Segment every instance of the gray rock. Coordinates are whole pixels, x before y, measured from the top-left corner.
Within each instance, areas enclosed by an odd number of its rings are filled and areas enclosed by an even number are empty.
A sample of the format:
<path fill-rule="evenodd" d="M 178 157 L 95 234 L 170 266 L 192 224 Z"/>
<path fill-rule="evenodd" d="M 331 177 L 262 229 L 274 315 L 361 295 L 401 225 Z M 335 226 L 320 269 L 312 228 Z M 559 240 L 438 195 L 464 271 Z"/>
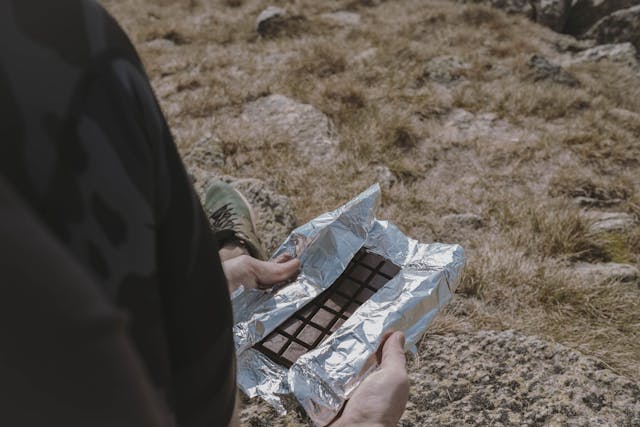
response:
<path fill-rule="evenodd" d="M 632 124 L 640 123 L 640 114 L 626 109 L 620 108 L 612 108 L 608 113 L 617 120 L 621 122 L 634 123 Z"/>
<path fill-rule="evenodd" d="M 446 215 L 442 217 L 442 221 L 445 227 L 456 228 L 466 228 L 477 229 L 482 227 L 484 223 L 484 218 L 476 214 L 470 213 L 465 213 L 461 214 L 452 214 Z"/>
<path fill-rule="evenodd" d="M 490 0 L 486 1 L 480 0 L 481 1 L 476 0 L 472 2 L 479 3 L 488 3 L 492 6 L 499 9 L 503 10 L 508 13 L 512 14 L 516 14 L 523 15 L 531 19 L 533 19 L 535 15 L 535 12 L 529 0 Z"/>
<path fill-rule="evenodd" d="M 176 44 L 171 40 L 163 38 L 157 38 L 146 42 L 146 46 L 154 49 L 163 50 L 172 48 L 176 46 Z"/>
<path fill-rule="evenodd" d="M 500 119 L 495 113 L 483 113 L 475 115 L 463 109 L 453 109 L 443 118 L 444 122 L 441 130 L 434 135 L 439 140 L 451 142 L 457 142 L 476 139 L 477 138 L 489 138 L 499 141 L 510 141 L 514 142 L 534 139 L 538 137 L 533 133 L 514 126 L 504 120 Z"/>
<path fill-rule="evenodd" d="M 529 60 L 528 65 L 531 71 L 531 79 L 536 82 L 541 81 L 546 81 L 570 87 L 575 87 L 579 85 L 579 83 L 573 76 L 558 65 L 551 62 L 543 56 L 537 55 L 533 55 Z"/>
<path fill-rule="evenodd" d="M 558 51 L 563 52 L 567 52 L 574 53 L 581 52 L 596 46 L 595 40 L 583 39 L 576 39 L 570 36 L 564 36 L 560 35 L 554 44 Z"/>
<path fill-rule="evenodd" d="M 561 345 L 511 331 L 482 331 L 475 333 L 445 335 L 441 336 L 428 335 L 421 346 L 420 356 L 409 367 L 411 389 L 408 407 L 400 422 L 399 426 L 530 425 L 640 425 L 640 385 L 607 369 L 602 363 Z"/>
<path fill-rule="evenodd" d="M 441 335 L 427 335 L 420 347 L 419 356 L 409 362 L 408 370 L 411 381 L 411 388 L 407 408 L 398 425 L 404 427 L 427 426 L 451 427 L 466 426 L 608 425 L 632 426 L 640 425 L 640 386 L 635 382 L 613 372 L 600 362 L 562 345 L 512 331 L 482 331 L 473 333 Z M 280 417 L 261 400 L 244 398 L 241 418 L 245 424 L 260 427 L 276 427 L 294 425 L 312 426 L 309 420 L 297 413 L 293 404 L 288 417 Z"/>
<path fill-rule="evenodd" d="M 635 217 L 629 214 L 621 212 L 586 212 L 585 216 L 591 223 L 591 231 L 597 233 L 617 232 L 629 230 L 635 226 L 636 222 Z"/>
<path fill-rule="evenodd" d="M 567 61 L 567 64 L 587 62 L 597 62 L 603 60 L 624 64 L 632 68 L 636 69 L 640 68 L 640 62 L 638 61 L 637 50 L 631 43 L 625 42 L 627 43 L 613 44 L 606 44 L 597 46 L 583 51 L 575 55 L 571 60 Z"/>
<path fill-rule="evenodd" d="M 423 75 L 419 78 L 419 83 L 423 83 L 427 81 L 434 81 L 438 83 L 445 84 L 453 83 L 459 80 L 463 77 L 464 71 L 470 68 L 470 65 L 457 56 L 441 56 L 430 59 L 426 64 Z"/>
<path fill-rule="evenodd" d="M 246 197 L 253 209 L 256 216 L 256 228 L 267 255 L 273 253 L 296 226 L 297 222 L 292 204 L 288 197 L 279 194 L 263 181 L 251 178 L 236 178 L 222 175 L 193 166 L 189 169 L 194 182 L 194 187 L 203 204 L 206 191 L 215 180 L 222 180 L 229 183 Z"/>
<path fill-rule="evenodd" d="M 336 11 L 338 12 L 326 13 L 319 16 L 326 21 L 345 26 L 354 26 L 360 24 L 361 17 L 358 13 L 345 11 Z"/>
<path fill-rule="evenodd" d="M 584 37 L 594 39 L 600 44 L 617 43 L 630 42 L 638 49 L 640 49 L 640 5 L 625 9 L 619 10 L 605 17 L 600 20 L 584 34 Z"/>
<path fill-rule="evenodd" d="M 639 2 L 636 0 L 574 0 L 569 12 L 568 19 L 565 26 L 565 32 L 572 35 L 577 36 L 581 35 L 594 25 L 597 21 L 618 10 L 631 7 Z"/>
<path fill-rule="evenodd" d="M 233 179 L 230 181 L 232 185 L 244 194 L 251 204 L 256 214 L 257 220 L 256 227 L 260 238 L 268 255 L 275 251 L 297 225 L 297 222 L 292 204 L 288 197 L 277 193 L 268 185 L 264 182 L 257 179 L 246 178 L 244 179 Z"/>
<path fill-rule="evenodd" d="M 374 173 L 375 171 L 376 178 L 382 187 L 386 188 L 390 188 L 397 183 L 397 178 L 389 168 L 385 165 L 380 164 L 378 165 L 373 166 Z"/>
<path fill-rule="evenodd" d="M 275 135 L 288 139 L 301 155 L 311 160 L 321 162 L 333 160 L 339 141 L 332 121 L 323 113 L 311 105 L 298 102 L 282 95 L 275 94 L 260 98 L 246 105 L 242 114 L 242 124 L 246 136 L 250 137 L 254 135 L 258 137 L 266 135 Z"/>
<path fill-rule="evenodd" d="M 200 199 L 204 205 L 206 191 L 209 187 L 214 181 L 222 179 L 223 175 L 219 173 L 214 170 L 210 170 L 204 169 L 200 167 L 186 163 L 187 168 L 197 194 Z"/>
<path fill-rule="evenodd" d="M 348 59 L 349 64 L 355 65 L 359 65 L 366 64 L 375 58 L 376 54 L 378 53 L 378 49 L 373 47 L 364 50 L 356 54 L 352 57 Z"/>
<path fill-rule="evenodd" d="M 189 152 L 183 158 L 184 162 L 189 166 L 194 166 L 206 170 L 214 170 L 223 166 L 225 161 L 225 157 L 222 145 L 222 141 L 218 138 L 214 136 L 208 135 L 203 138 L 195 144 L 193 146 Z"/>
<path fill-rule="evenodd" d="M 571 5 L 571 0 L 534 0 L 535 18 L 537 22 L 555 31 L 560 32 L 564 29 L 568 16 L 569 9 Z"/>
<path fill-rule="evenodd" d="M 278 7 L 270 6 L 259 14 L 256 20 L 256 30 L 259 35 L 264 38 L 273 38 L 285 36 L 296 36 L 308 30 L 309 25 L 305 16 L 289 14 L 286 10 Z"/>
<path fill-rule="evenodd" d="M 619 263 L 600 263 L 596 264 L 582 263 L 578 263 L 573 267 L 573 272 L 583 278 L 586 283 L 593 283 L 609 281 L 632 282 L 640 279 L 640 270 L 636 267 L 632 265 Z"/>
<path fill-rule="evenodd" d="M 618 198 L 611 198 L 593 197 L 579 196 L 574 198 L 574 200 L 579 206 L 586 207 L 595 207 L 604 208 L 614 206 L 619 204 L 623 202 L 623 200 Z"/>
<path fill-rule="evenodd" d="M 286 11 L 285 9 L 273 6 L 269 6 L 261 12 L 258 16 L 256 20 L 256 31 L 261 35 L 266 33 L 269 25 L 269 21 L 273 21 L 286 15 Z"/>

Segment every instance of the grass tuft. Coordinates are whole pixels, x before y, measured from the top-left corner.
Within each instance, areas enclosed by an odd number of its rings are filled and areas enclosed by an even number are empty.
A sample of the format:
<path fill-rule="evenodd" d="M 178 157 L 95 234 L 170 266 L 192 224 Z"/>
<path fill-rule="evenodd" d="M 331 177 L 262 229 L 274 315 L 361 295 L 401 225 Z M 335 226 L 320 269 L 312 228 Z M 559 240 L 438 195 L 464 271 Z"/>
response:
<path fill-rule="evenodd" d="M 561 196 L 574 197 L 586 197 L 602 201 L 614 200 L 617 199 L 624 200 L 628 199 L 631 194 L 630 188 L 623 183 L 590 176 L 584 173 L 567 173 L 566 171 L 560 173 L 551 180 L 549 188 L 549 194 L 554 197 Z"/>

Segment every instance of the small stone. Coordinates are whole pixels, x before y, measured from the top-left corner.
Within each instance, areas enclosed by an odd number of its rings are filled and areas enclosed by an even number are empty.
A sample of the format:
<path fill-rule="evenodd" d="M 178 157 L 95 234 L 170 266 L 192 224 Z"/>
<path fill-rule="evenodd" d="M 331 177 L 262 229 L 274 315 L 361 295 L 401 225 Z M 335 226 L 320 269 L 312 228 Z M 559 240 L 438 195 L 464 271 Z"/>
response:
<path fill-rule="evenodd" d="M 534 82 L 543 81 L 547 81 L 566 86 L 573 87 L 578 86 L 579 82 L 570 74 L 558 65 L 551 62 L 543 56 L 537 55 L 533 55 L 529 60 L 528 65 L 531 71 L 531 77 Z"/>
<path fill-rule="evenodd" d="M 584 263 L 580 263 L 575 265 L 573 269 L 574 273 L 584 278 L 584 280 L 591 283 L 596 282 L 610 281 L 631 282 L 640 279 L 640 270 L 634 266 L 629 264 L 615 263 L 600 263 L 596 264 Z"/>
<path fill-rule="evenodd" d="M 269 28 L 269 21 L 272 21 L 278 18 L 284 17 L 287 14 L 285 9 L 273 6 L 269 6 L 261 12 L 258 16 L 256 20 L 256 30 L 259 34 L 264 35 L 267 31 L 268 26 Z"/>
<path fill-rule="evenodd" d="M 462 214 L 452 214 L 446 215 L 442 217 L 442 221 L 446 227 L 467 228 L 477 229 L 482 227 L 484 223 L 484 218 L 476 214 L 470 213 L 464 213 Z"/>
<path fill-rule="evenodd" d="M 168 39 L 162 38 L 157 38 L 147 42 L 146 45 L 147 47 L 160 50 L 169 49 L 175 47 L 176 45 L 173 41 Z"/>
<path fill-rule="evenodd" d="M 611 116 L 622 122 L 627 122 L 637 124 L 635 123 L 640 123 L 640 114 L 626 109 L 620 108 L 613 108 L 608 112 Z"/>
<path fill-rule="evenodd" d="M 294 37 L 308 31 L 309 24 L 305 16 L 301 15 L 296 15 L 290 14 L 284 9 L 272 6 L 270 6 L 258 15 L 256 22 L 256 30 L 259 35 L 264 38 Z"/>
<path fill-rule="evenodd" d="M 372 47 L 358 53 L 349 60 L 349 64 L 365 64 L 376 56 L 378 49 Z"/>
<path fill-rule="evenodd" d="M 619 204 L 623 202 L 623 200 L 618 198 L 612 198 L 608 199 L 580 196 L 573 199 L 579 205 L 585 207 L 595 207 L 604 208 L 614 206 Z"/>
<path fill-rule="evenodd" d="M 376 177 L 381 186 L 388 188 L 392 187 L 393 185 L 397 183 L 397 178 L 389 168 L 385 165 L 374 165 L 373 169 L 376 175 Z"/>
<path fill-rule="evenodd" d="M 423 83 L 427 81 L 433 81 L 442 84 L 450 84 L 460 80 L 464 75 L 464 71 L 470 68 L 469 64 L 464 61 L 459 57 L 455 56 L 441 56 L 430 59 L 427 63 L 423 75 L 419 78 L 419 83 Z"/>
<path fill-rule="evenodd" d="M 333 23 L 345 26 L 354 26 L 360 24 L 361 16 L 357 13 L 345 11 L 336 11 L 338 12 L 326 13 L 319 16 L 323 19 L 329 21 Z"/>
<path fill-rule="evenodd" d="M 527 132 L 520 128 L 514 126 L 504 120 L 498 118 L 497 114 L 491 113 L 474 114 L 462 109 L 453 109 L 447 115 L 443 117 L 443 124 L 442 128 L 435 136 L 444 141 L 456 142 L 481 138 L 490 138 L 497 141 L 510 141 L 514 142 L 533 139 L 537 137 L 533 132 Z"/>
<path fill-rule="evenodd" d="M 588 212 L 584 215 L 592 222 L 591 231 L 597 233 L 618 232 L 627 230 L 632 228 L 635 226 L 636 222 L 635 218 L 631 215 L 623 212 Z"/>

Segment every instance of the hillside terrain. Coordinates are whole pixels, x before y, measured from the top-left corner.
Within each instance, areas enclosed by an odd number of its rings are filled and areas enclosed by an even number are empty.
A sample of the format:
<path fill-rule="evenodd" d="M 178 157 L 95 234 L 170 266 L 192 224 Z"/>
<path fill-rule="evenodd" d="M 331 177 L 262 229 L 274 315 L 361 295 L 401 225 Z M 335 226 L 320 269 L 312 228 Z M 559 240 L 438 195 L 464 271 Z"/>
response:
<path fill-rule="evenodd" d="M 640 425 L 640 66 L 636 49 L 640 48 L 640 9 L 630 1 L 604 13 L 602 20 L 589 15 L 588 1 L 578 0 L 576 11 L 590 17 L 587 24 L 571 15 L 559 17 L 526 1 L 457 2 L 452 0 L 289 0 L 103 0 L 138 48 L 181 152 L 199 190 L 217 175 L 234 182 L 257 203 L 265 245 L 272 251 L 293 227 L 340 205 L 376 181 L 383 186 L 383 203 L 378 217 L 393 221 L 407 234 L 423 242 L 460 243 L 469 258 L 455 298 L 433 324 L 411 364 L 412 389 L 409 407 L 400 425 Z M 306 417 L 295 410 L 283 418 L 261 403 L 246 401 L 243 417 L 248 425 L 307 425 Z"/>

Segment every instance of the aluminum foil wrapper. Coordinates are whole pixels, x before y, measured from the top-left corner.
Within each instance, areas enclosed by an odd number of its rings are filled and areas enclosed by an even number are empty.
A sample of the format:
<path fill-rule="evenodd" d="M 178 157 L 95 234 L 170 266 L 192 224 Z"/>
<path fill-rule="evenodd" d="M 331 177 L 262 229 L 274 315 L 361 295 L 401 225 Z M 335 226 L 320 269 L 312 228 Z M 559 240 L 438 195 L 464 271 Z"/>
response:
<path fill-rule="evenodd" d="M 391 330 L 402 330 L 406 337 L 405 350 L 416 352 L 416 344 L 440 309 L 451 299 L 464 263 L 464 251 L 458 244 L 423 244 L 406 236 L 392 223 L 375 219 L 380 197 L 380 187 L 376 184 L 337 210 L 323 214 L 293 231 L 271 258 L 287 253 L 299 258 L 303 267 L 294 283 L 278 286 L 271 291 L 241 290 L 232 296 L 234 315 L 234 335 L 238 364 L 238 386 L 250 397 L 262 397 L 284 415 L 283 396 L 293 394 L 316 424 L 322 426 L 331 422 L 358 385 L 376 368 L 375 352 L 385 333 Z M 334 283 L 362 246 L 401 267 L 400 272 L 354 312 L 347 321 L 315 349 L 303 355 L 288 370 L 251 347 L 264 338 L 292 315 Z"/>

